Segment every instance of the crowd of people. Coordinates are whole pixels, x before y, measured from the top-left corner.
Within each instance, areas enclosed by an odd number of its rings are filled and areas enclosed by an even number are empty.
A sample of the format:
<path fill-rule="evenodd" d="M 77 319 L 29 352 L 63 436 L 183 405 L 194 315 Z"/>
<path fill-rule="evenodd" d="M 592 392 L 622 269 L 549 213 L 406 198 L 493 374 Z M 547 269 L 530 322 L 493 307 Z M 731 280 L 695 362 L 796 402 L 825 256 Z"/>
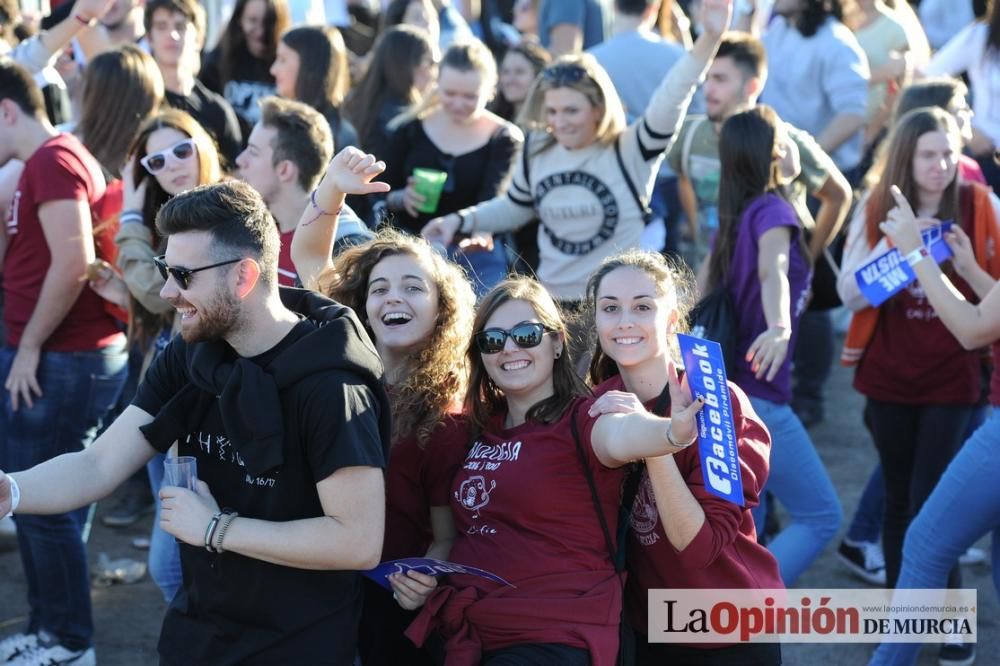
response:
<path fill-rule="evenodd" d="M 96 664 L 86 545 L 90 505 L 125 485 L 105 524 L 129 526 L 154 511 L 148 568 L 167 605 L 158 650 L 161 663 L 488 664 L 781 664 L 778 643 L 680 644 L 649 642 L 647 595 L 654 589 L 770 589 L 792 587 L 841 531 L 838 558 L 866 582 L 888 588 L 961 588 L 959 561 L 986 557 L 972 545 L 1000 525 L 997 484 L 1000 327 L 1000 165 L 1000 9 L 991 2 L 875 0 L 347 0 L 317 4 L 292 0 L 237 0 L 219 17 L 194 0 L 67 0 L 42 17 L 0 0 L 0 268 L 3 345 L 0 349 L 0 535 L 16 535 L 30 610 L 26 627 L 0 639 L 0 665 Z M 676 339 L 711 308 L 722 321 L 743 503 L 723 499 L 705 487 L 696 418 L 706 401 L 689 387 Z M 840 361 L 851 367 L 877 457 L 850 525 L 809 431 L 826 418 L 824 388 L 837 355 L 837 311 L 850 313 Z M 854 274 L 895 247 L 918 279 L 875 305 Z M 389 576 L 389 590 L 361 574 L 381 562 L 423 556 L 492 572 L 510 584 L 462 572 L 436 578 L 414 570 Z M 913 664 L 920 645 L 887 642 L 876 649 L 871 664 Z M 976 645 L 955 637 L 939 646 L 939 664 L 973 664 Z M 187 488 L 164 482 L 165 463 L 193 457 L 198 477 Z M 941 226 L 951 257 L 939 266 L 930 257 L 921 233 Z"/>

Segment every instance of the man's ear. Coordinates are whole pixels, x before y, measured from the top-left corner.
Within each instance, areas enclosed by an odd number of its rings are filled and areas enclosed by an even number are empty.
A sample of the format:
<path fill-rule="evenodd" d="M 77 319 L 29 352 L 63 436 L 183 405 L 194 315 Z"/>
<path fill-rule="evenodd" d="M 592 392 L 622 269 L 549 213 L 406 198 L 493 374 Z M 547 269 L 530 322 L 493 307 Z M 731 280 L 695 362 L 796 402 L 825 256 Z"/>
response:
<path fill-rule="evenodd" d="M 251 258 L 245 258 L 239 262 L 237 269 L 236 286 L 236 296 L 243 301 L 259 282 L 262 272 L 260 264 L 255 260 Z"/>
<path fill-rule="evenodd" d="M 277 176 L 280 182 L 284 183 L 293 183 L 298 180 L 299 170 L 296 164 L 290 160 L 282 160 L 276 165 L 275 170 Z"/>
<path fill-rule="evenodd" d="M 22 109 L 12 99 L 2 99 L 0 102 L 0 121 L 4 126 L 11 127 L 16 124 L 23 113 Z"/>

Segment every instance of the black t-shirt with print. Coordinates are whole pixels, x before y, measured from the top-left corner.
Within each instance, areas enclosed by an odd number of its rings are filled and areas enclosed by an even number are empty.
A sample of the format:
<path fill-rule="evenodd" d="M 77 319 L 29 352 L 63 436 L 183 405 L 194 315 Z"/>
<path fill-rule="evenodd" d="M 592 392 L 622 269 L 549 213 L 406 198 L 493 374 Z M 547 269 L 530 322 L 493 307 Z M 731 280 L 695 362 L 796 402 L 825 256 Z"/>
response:
<path fill-rule="evenodd" d="M 223 78 L 221 63 L 221 47 L 217 47 L 205 57 L 199 78 L 208 88 L 222 95 L 233 108 L 239 118 L 240 126 L 244 136 L 248 136 L 254 126 L 260 119 L 260 100 L 276 94 L 275 78 L 270 74 L 271 62 L 257 58 L 248 53 L 235 59 L 228 79 Z"/>
<path fill-rule="evenodd" d="M 180 544 L 184 584 L 166 613 L 158 649 L 170 663 L 205 664 L 353 664 L 361 602 L 360 573 L 344 571 L 310 571 L 281 566 L 227 552 L 213 555 L 203 548 Z M 239 454 L 226 435 L 217 401 L 179 443 L 179 454 L 197 457 L 198 477 L 206 483 L 220 507 L 230 507 L 247 517 L 277 522 L 324 516 L 315 484 L 346 466 L 385 467 L 378 425 L 378 407 L 371 391 L 358 377 L 344 370 L 315 373 L 281 392 L 284 439 L 283 463 L 260 477 L 251 477 L 243 467 Z M 154 416 L 189 380 L 182 340 L 176 339 L 153 362 L 133 403 Z M 276 347 L 250 360 L 263 366 L 318 325 L 304 319 Z"/>

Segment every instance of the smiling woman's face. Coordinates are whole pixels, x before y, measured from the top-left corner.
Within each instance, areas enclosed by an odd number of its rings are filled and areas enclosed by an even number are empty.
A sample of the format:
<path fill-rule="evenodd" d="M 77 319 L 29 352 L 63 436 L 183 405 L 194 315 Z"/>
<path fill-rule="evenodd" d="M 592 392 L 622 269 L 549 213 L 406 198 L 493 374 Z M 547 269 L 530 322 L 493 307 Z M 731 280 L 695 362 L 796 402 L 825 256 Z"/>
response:
<path fill-rule="evenodd" d="M 199 171 L 199 166 L 197 146 L 187 158 L 183 159 L 177 157 L 172 149 L 176 145 L 189 139 L 187 135 L 173 128 L 165 127 L 152 132 L 146 142 L 146 156 L 164 152 L 165 165 L 162 169 L 153 174 L 164 191 L 172 196 L 186 191 L 198 185 Z"/>
<path fill-rule="evenodd" d="M 365 312 L 379 349 L 405 352 L 421 348 L 428 340 L 437 324 L 438 314 L 438 291 L 432 279 L 432 271 L 417 258 L 406 253 L 385 257 L 374 266 L 369 277 Z"/>

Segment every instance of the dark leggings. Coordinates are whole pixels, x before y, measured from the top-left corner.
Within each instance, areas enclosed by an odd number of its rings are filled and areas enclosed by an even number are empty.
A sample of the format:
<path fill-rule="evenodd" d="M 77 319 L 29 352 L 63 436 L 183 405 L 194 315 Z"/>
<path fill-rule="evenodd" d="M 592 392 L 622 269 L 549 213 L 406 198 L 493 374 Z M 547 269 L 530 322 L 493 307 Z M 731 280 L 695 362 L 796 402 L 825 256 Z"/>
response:
<path fill-rule="evenodd" d="M 737 644 L 729 647 L 713 648 L 701 648 L 684 645 L 661 643 L 648 643 L 644 636 L 638 636 L 636 654 L 636 666 L 664 666 L 668 664 L 675 664 L 687 666 L 778 666 L 782 663 L 780 643 L 767 643 Z"/>
<path fill-rule="evenodd" d="M 974 406 L 939 405 L 914 405 L 891 403 L 868 399 L 866 405 L 866 418 L 879 453 L 886 487 L 885 514 L 883 525 L 883 549 L 885 554 L 887 587 L 894 587 L 901 567 L 903 539 L 912 518 L 918 512 L 963 442 L 969 420 L 973 414 Z M 960 576 L 957 566 L 949 574 L 949 588 L 960 588 Z"/>
<path fill-rule="evenodd" d="M 482 666 L 589 666 L 591 662 L 589 650 L 558 644 L 520 644 L 484 653 L 481 663 Z"/>

